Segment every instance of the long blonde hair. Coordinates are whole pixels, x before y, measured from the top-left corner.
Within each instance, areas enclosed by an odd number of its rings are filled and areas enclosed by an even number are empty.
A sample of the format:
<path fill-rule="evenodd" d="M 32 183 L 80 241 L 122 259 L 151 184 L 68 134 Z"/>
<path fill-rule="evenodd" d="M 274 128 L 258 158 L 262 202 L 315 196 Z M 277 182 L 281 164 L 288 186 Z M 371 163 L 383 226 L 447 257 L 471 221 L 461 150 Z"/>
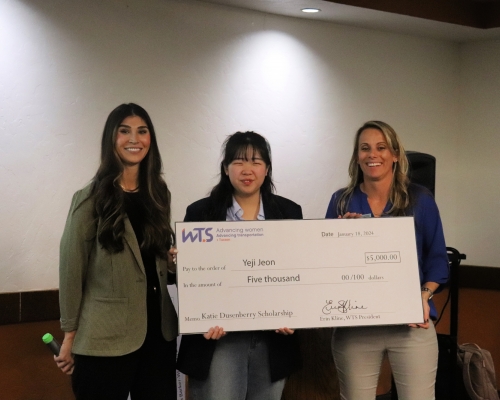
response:
<path fill-rule="evenodd" d="M 397 162 L 394 163 L 393 170 L 393 178 L 390 190 L 389 199 L 393 207 L 386 214 L 396 216 L 407 215 L 407 211 L 410 205 L 410 196 L 408 190 L 409 180 L 407 176 L 408 170 L 408 162 L 404 148 L 399 137 L 391 126 L 381 121 L 368 121 L 359 128 L 355 136 L 353 152 L 349 165 L 349 170 L 350 182 L 339 197 L 337 204 L 337 211 L 339 215 L 343 215 L 348 212 L 347 207 L 350 201 L 356 186 L 363 182 L 363 174 L 358 163 L 358 154 L 359 140 L 361 133 L 365 130 L 370 128 L 379 130 L 384 136 L 391 154 L 397 158 Z"/>

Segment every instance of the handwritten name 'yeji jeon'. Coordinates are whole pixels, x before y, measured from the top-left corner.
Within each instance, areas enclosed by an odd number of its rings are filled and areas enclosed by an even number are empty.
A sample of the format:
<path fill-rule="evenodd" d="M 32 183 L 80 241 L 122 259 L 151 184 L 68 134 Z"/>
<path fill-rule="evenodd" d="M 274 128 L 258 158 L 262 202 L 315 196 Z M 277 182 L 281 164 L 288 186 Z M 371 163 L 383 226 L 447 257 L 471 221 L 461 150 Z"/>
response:
<path fill-rule="evenodd" d="M 255 266 L 272 266 L 276 265 L 276 264 L 275 260 L 266 260 L 258 259 L 256 262 L 256 259 L 244 259 L 242 260 L 245 267 L 249 267 L 252 268 Z"/>

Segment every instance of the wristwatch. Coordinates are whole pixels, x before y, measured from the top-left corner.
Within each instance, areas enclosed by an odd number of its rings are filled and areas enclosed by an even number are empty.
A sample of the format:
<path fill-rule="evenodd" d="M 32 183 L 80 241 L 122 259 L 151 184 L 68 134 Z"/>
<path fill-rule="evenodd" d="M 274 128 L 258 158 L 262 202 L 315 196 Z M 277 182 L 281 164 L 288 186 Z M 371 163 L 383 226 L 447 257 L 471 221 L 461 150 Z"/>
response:
<path fill-rule="evenodd" d="M 428 298 L 429 301 L 433 296 L 434 293 L 430 288 L 423 286 L 422 285 L 421 290 L 423 293 L 424 291 L 430 293 L 430 296 Z"/>

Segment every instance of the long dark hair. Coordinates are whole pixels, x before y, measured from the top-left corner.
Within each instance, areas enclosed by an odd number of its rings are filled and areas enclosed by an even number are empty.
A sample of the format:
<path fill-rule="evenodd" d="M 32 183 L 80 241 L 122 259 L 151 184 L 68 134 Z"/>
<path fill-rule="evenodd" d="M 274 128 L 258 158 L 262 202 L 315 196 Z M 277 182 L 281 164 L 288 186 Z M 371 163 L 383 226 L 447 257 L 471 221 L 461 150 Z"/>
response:
<path fill-rule="evenodd" d="M 349 166 L 349 170 L 350 182 L 339 198 L 337 205 L 337 211 L 339 215 L 343 215 L 348 211 L 347 206 L 357 185 L 363 182 L 363 174 L 358 163 L 358 157 L 359 139 L 364 130 L 369 129 L 374 129 L 378 130 L 383 134 L 388 146 L 389 151 L 397 158 L 397 162 L 393 165 L 393 179 L 389 195 L 389 199 L 392 204 L 391 208 L 387 213 L 388 215 L 399 216 L 407 215 L 412 205 L 412 201 L 411 194 L 408 189 L 409 185 L 408 172 L 408 162 L 403 145 L 399 137 L 393 128 L 387 123 L 380 121 L 368 121 L 356 131 L 353 150 Z"/>
<path fill-rule="evenodd" d="M 271 149 L 267 140 L 259 134 L 252 131 L 246 132 L 237 132 L 227 137 L 222 146 L 222 160 L 220 166 L 220 179 L 218 184 L 214 186 L 210 194 L 214 208 L 213 214 L 208 217 L 214 218 L 217 216 L 224 215 L 232 204 L 232 198 L 234 190 L 229 178 L 225 171 L 230 164 L 236 159 L 248 159 L 250 149 L 253 158 L 257 152 L 268 168 L 267 174 L 260 189 L 261 196 L 265 201 L 269 200 L 271 194 L 276 190 L 272 178 L 272 172 Z"/>
<path fill-rule="evenodd" d="M 124 168 L 122 162 L 115 149 L 115 145 L 118 128 L 125 118 L 132 116 L 138 116 L 144 120 L 149 130 L 151 141 L 149 151 L 140 164 L 138 181 L 140 197 L 146 211 L 144 223 L 143 241 L 139 246 L 164 258 L 173 240 L 173 231 L 170 225 L 171 211 L 170 206 L 171 196 L 167 186 L 162 177 L 162 163 L 153 124 L 147 112 L 137 104 L 130 103 L 118 106 L 109 115 L 105 124 L 101 144 L 101 162 L 96 174 L 93 179 L 90 197 L 94 202 L 94 216 L 97 221 L 97 236 L 100 244 L 106 249 L 112 252 L 121 252 L 124 248 L 123 240 L 125 211 L 124 202 L 124 194 L 119 184 Z"/>

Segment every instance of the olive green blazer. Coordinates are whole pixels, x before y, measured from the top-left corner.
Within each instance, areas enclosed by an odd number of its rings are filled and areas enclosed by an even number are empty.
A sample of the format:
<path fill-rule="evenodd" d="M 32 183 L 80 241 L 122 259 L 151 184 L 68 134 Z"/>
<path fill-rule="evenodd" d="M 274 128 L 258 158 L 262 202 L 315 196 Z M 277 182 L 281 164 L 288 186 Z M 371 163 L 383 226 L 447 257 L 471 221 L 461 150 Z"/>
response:
<path fill-rule="evenodd" d="M 117 356 L 127 354 L 138 349 L 144 341 L 147 329 L 146 282 L 146 275 L 138 243 L 129 219 L 125 218 L 124 251 L 117 253 L 112 253 L 102 248 L 96 237 L 97 225 L 93 217 L 93 202 L 88 200 L 90 185 L 74 194 L 60 245 L 60 281 L 59 294 L 61 318 L 61 327 L 63 331 L 77 331 L 73 346 L 73 353 L 77 354 L 99 356 Z M 156 263 L 161 290 L 162 328 L 163 335 L 166 340 L 173 340 L 177 335 L 177 316 L 167 289 L 167 260 L 157 258 Z"/>

